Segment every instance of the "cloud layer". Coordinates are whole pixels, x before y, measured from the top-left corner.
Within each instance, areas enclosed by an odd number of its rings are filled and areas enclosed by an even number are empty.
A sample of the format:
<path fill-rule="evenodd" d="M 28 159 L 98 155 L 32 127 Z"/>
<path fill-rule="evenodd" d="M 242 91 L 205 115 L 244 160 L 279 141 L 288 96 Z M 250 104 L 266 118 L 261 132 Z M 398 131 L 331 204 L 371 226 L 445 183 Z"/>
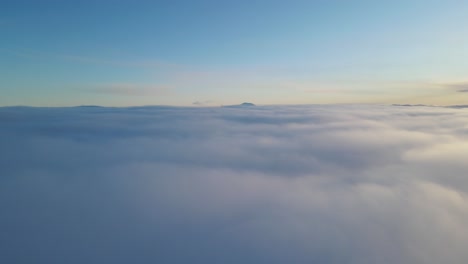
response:
<path fill-rule="evenodd" d="M 182 108 L 160 107 L 110 108 L 90 107 L 64 108 L 0 108 L 0 206 L 2 213 L 0 220 L 0 263 L 365 263 L 467 263 L 468 181 L 465 174 L 468 170 L 468 110 L 418 106 L 412 107 L 349 105 L 310 106 L 276 106 L 248 108 Z"/>

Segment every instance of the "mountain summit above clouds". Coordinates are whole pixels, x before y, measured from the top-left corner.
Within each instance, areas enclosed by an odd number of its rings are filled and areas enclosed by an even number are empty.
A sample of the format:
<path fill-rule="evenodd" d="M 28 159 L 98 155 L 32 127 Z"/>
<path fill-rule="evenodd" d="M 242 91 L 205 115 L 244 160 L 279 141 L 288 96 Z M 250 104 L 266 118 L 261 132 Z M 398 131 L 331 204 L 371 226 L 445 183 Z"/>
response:
<path fill-rule="evenodd" d="M 238 105 L 234 105 L 222 106 L 225 107 L 237 107 L 235 108 L 240 107 L 255 107 L 256 105 L 252 103 L 248 102 L 244 102 L 244 103 Z"/>

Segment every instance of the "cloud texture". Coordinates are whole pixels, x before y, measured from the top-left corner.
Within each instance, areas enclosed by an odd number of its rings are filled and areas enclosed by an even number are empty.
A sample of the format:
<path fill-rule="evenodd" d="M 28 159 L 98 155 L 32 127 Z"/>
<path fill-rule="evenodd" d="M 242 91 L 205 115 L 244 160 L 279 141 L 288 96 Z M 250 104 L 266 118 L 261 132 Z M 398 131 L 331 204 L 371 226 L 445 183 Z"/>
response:
<path fill-rule="evenodd" d="M 110 108 L 90 107 L 64 108 L 0 108 L 0 210 L 0 263 L 354 263 L 466 263 L 468 259 L 468 196 L 468 110 L 446 108 L 348 105 L 310 106 L 279 106 L 247 108 L 182 108 L 160 107 Z"/>

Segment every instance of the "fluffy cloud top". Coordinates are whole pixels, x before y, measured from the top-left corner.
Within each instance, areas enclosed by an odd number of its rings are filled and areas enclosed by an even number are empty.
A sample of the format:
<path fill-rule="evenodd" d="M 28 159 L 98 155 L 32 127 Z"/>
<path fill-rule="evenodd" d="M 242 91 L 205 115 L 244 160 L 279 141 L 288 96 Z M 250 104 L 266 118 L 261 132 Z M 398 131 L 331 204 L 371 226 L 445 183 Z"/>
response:
<path fill-rule="evenodd" d="M 159 107 L 111 108 L 90 107 L 68 108 L 0 108 L 0 233 L 0 263 L 303 263 L 435 263 L 466 263 L 468 238 L 468 162 L 468 110 L 447 108 L 346 105 L 316 106 L 280 106 L 245 108 L 181 108 Z"/>

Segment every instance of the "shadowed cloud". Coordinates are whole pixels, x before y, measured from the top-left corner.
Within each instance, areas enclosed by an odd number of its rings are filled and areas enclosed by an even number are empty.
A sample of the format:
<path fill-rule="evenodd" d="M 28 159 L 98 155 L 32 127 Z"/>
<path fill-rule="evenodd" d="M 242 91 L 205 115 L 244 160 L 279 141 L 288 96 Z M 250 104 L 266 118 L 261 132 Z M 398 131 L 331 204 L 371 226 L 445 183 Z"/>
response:
<path fill-rule="evenodd" d="M 311 263 L 465 263 L 468 259 L 466 248 L 468 241 L 468 181 L 466 177 L 468 153 L 468 114 L 467 110 L 436 107 L 407 107 L 352 105 L 306 105 L 302 106 L 264 106 L 235 108 L 173 107 L 140 107 L 118 108 L 96 107 L 56 108 L 0 107 L 0 166 L 2 170 L 0 181 L 0 232 L 0 263 Z"/>

